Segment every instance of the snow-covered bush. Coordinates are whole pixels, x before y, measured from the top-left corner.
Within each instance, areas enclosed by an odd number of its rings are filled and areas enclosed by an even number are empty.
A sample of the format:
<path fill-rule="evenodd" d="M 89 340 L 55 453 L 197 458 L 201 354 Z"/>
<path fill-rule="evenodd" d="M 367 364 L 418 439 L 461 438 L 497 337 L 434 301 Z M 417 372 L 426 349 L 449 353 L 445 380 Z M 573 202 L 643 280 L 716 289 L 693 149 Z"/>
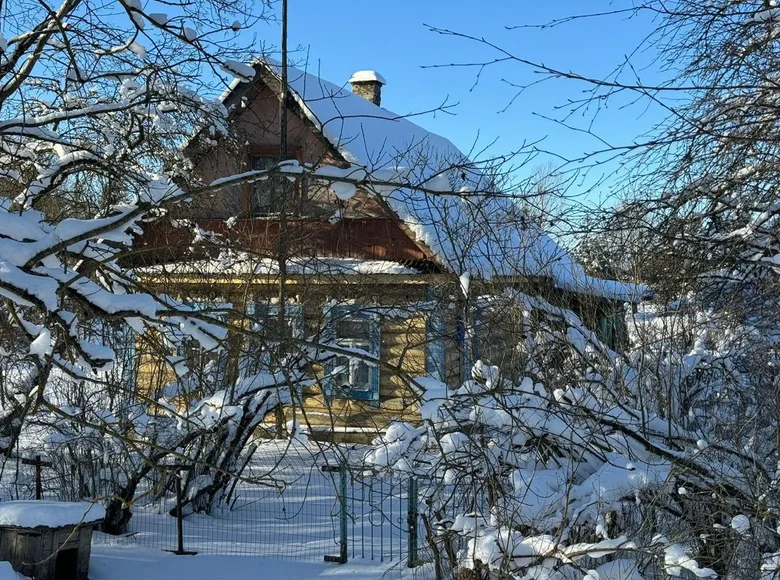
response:
<path fill-rule="evenodd" d="M 768 451 L 765 431 L 761 442 L 732 437 L 736 422 L 726 425 L 724 416 L 734 417 L 743 403 L 733 391 L 740 383 L 737 351 L 728 350 L 728 342 L 713 341 L 712 327 L 701 319 L 692 346 L 664 333 L 663 328 L 642 339 L 639 324 L 632 331 L 632 351 L 621 355 L 611 351 L 584 329 L 575 315 L 535 300 L 537 329 L 533 346 L 526 340 L 528 375 L 516 381 L 508 380 L 497 367 L 476 362 L 470 379 L 453 391 L 430 379 L 420 379 L 425 391 L 422 426 L 395 423 L 366 456 L 367 467 L 393 476 L 418 477 L 426 535 L 441 577 L 461 568 L 478 577 L 555 578 L 659 578 L 663 575 L 713 577 L 724 572 L 741 556 L 737 544 L 755 540 L 751 534 L 758 521 L 775 521 L 777 507 L 769 492 L 775 487 L 773 459 L 756 454 L 752 448 Z M 681 392 L 696 393 L 696 402 L 667 411 L 668 399 L 657 397 L 662 380 L 676 391 L 672 401 L 679 401 Z M 554 348 L 558 353 L 556 368 L 539 368 L 540 355 Z M 766 549 L 776 544 L 776 538 L 762 538 Z M 643 323 L 660 322 L 647 313 Z M 628 314 L 636 323 L 642 317 Z"/>

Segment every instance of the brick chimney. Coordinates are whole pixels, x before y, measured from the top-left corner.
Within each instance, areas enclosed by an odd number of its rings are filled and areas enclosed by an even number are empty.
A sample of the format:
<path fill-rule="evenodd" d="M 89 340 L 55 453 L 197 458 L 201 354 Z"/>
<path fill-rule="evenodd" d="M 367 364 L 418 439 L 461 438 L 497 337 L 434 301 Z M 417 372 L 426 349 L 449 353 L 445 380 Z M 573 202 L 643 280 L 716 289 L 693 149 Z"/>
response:
<path fill-rule="evenodd" d="M 381 87 L 386 84 L 385 79 L 377 71 L 363 70 L 355 73 L 351 76 L 348 82 L 352 84 L 352 92 L 368 100 L 379 107 L 381 102 Z"/>

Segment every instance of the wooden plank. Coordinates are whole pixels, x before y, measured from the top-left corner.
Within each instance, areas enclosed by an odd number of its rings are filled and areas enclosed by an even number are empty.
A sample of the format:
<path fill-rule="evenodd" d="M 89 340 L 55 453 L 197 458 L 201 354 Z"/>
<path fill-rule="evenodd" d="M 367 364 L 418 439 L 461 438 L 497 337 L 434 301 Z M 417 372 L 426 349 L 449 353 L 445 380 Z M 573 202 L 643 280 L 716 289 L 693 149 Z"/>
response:
<path fill-rule="evenodd" d="M 78 545 L 79 552 L 78 565 L 78 569 L 77 576 L 78 580 L 88 580 L 89 570 L 89 563 L 91 551 L 91 544 L 92 528 L 89 526 L 84 526 L 79 530 Z"/>
<path fill-rule="evenodd" d="M 292 221 L 287 224 L 287 233 L 291 240 L 301 240 L 300 248 L 293 248 L 293 255 L 313 255 L 363 259 L 429 263 L 431 259 L 395 220 L 384 218 L 372 218 L 364 219 L 350 218 L 331 224 L 321 221 Z M 180 251 L 191 246 L 191 233 L 180 228 L 174 228 L 162 220 L 145 225 L 143 233 L 136 242 L 145 251 L 132 258 L 134 265 L 143 264 L 163 263 L 178 260 Z M 228 227 L 223 219 L 199 219 L 198 223 L 204 228 L 234 241 L 241 247 L 250 247 L 257 252 L 272 251 L 276 246 L 279 233 L 279 221 L 264 219 L 238 219 Z"/>

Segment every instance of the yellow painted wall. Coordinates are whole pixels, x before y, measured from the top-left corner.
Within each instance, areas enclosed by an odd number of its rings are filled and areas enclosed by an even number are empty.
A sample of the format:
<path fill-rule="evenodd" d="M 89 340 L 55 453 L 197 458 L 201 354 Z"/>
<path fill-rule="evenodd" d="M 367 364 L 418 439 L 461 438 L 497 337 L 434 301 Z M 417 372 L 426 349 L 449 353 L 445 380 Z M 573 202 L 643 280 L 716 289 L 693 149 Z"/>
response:
<path fill-rule="evenodd" d="M 323 427 L 363 429 L 369 431 L 383 429 L 394 418 L 410 421 L 418 420 L 418 402 L 414 390 L 408 384 L 407 379 L 426 374 L 426 319 L 424 314 L 417 313 L 409 317 L 381 318 L 380 393 L 379 407 L 373 407 L 367 403 L 350 399 L 333 397 L 327 405 L 320 385 L 311 386 L 304 392 L 302 408 L 285 408 L 285 422 L 295 417 L 301 424 Z M 291 292 L 301 303 L 308 328 L 306 333 L 314 333 L 323 326 L 323 306 L 329 300 L 361 296 L 365 303 L 402 308 L 410 303 L 425 300 L 426 284 L 414 284 L 378 285 L 334 284 L 306 285 Z M 238 315 L 245 310 L 247 301 L 263 301 L 275 296 L 278 291 L 273 285 L 253 285 L 188 283 L 175 286 L 166 283 L 165 292 L 183 299 L 232 303 Z M 172 354 L 156 343 L 154 348 L 139 342 L 137 346 L 138 362 L 137 392 L 149 399 L 156 400 L 162 387 L 176 378 L 165 356 Z M 234 348 L 243 340 L 239 332 L 230 332 L 229 341 Z M 311 373 L 313 378 L 322 377 L 322 369 L 312 364 Z M 246 318 L 234 318 L 231 323 L 247 328 Z M 234 379 L 236 365 L 233 359 L 231 366 Z M 269 420 L 272 424 L 276 418 L 269 416 Z"/>

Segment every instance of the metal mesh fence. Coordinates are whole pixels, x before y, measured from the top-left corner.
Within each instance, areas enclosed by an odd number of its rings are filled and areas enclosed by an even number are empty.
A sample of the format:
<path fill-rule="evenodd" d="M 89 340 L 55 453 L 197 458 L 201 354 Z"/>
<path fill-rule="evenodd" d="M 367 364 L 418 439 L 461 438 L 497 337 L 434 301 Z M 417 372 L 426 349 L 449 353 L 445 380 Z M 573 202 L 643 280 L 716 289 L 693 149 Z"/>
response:
<path fill-rule="evenodd" d="M 381 562 L 406 560 L 410 557 L 410 541 L 417 541 L 414 532 L 416 528 L 414 499 L 410 505 L 409 480 L 402 481 L 382 478 L 359 472 L 350 472 L 346 498 L 348 537 L 348 553 L 350 558 L 368 559 Z M 411 555 L 413 563 L 416 558 Z"/>
<path fill-rule="evenodd" d="M 416 508 L 416 481 L 378 477 L 363 470 L 360 450 L 350 450 L 335 448 L 327 450 L 311 445 L 265 440 L 257 444 L 242 473 L 242 478 L 229 484 L 221 502 L 206 512 L 195 512 L 184 503 L 181 533 L 184 550 L 202 554 L 246 556 L 313 561 L 342 561 L 360 559 L 396 565 L 418 565 L 425 554 L 422 527 L 419 523 Z M 104 455 L 85 454 L 78 462 L 57 460 L 53 457 L 5 459 L 0 476 L 0 499 L 57 499 L 65 501 L 106 498 L 108 488 L 101 478 L 106 472 Z M 102 541 L 126 543 L 175 552 L 179 549 L 176 484 L 177 469 L 160 466 L 150 472 L 137 488 L 126 534 L 118 538 L 102 537 Z M 195 473 L 183 471 L 183 482 L 198 477 Z M 196 482 L 185 489 L 199 489 Z"/>
<path fill-rule="evenodd" d="M 328 459 L 308 448 L 270 442 L 260 445 L 243 472 L 243 478 L 228 489 L 229 496 L 208 513 L 185 513 L 183 520 L 183 542 L 185 550 L 206 554 L 252 556 L 321 561 L 324 554 L 338 550 L 339 505 L 334 474 L 322 470 Z M 177 550 L 177 522 L 175 517 L 176 497 L 172 483 L 175 474 L 157 474 L 144 483 L 140 500 L 136 502 L 128 529 L 129 536 L 138 544 L 168 550 Z"/>

